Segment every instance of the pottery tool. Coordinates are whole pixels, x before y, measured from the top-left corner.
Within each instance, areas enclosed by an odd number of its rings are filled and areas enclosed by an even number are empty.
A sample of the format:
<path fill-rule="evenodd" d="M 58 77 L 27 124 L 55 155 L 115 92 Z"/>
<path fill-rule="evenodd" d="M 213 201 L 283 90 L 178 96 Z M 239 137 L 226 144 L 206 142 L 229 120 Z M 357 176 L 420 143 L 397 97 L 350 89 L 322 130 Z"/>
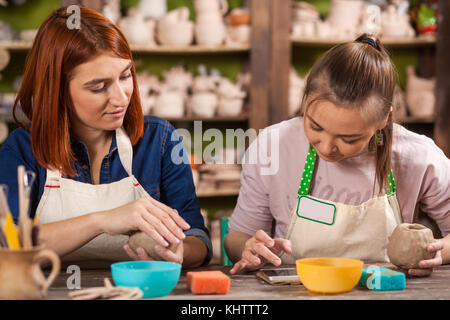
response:
<path fill-rule="evenodd" d="M 33 223 L 31 219 L 29 218 L 28 213 L 30 197 L 31 188 L 35 178 L 34 172 L 30 171 L 26 171 L 24 166 L 18 166 L 18 183 L 19 205 L 19 226 L 20 238 L 23 248 L 32 248 L 32 233 Z"/>
<path fill-rule="evenodd" d="M 385 291 L 404 290 L 406 286 L 406 278 L 404 273 L 403 273 L 386 268 L 367 268 L 363 269 L 361 277 L 357 285 L 363 286 L 371 290 L 378 291 Z"/>
<path fill-rule="evenodd" d="M 20 243 L 18 233 L 15 226 L 11 213 L 8 206 L 6 193 L 7 187 L 6 185 L 0 185 L 0 226 L 7 243 L 7 247 L 11 249 L 20 249 Z"/>
<path fill-rule="evenodd" d="M 69 297 L 75 300 L 93 300 L 97 299 L 120 300 L 135 300 L 139 299 L 143 296 L 143 292 L 137 287 L 114 287 L 108 278 L 105 278 L 104 281 L 105 287 L 96 287 L 80 290 L 75 291 L 69 293 Z"/>

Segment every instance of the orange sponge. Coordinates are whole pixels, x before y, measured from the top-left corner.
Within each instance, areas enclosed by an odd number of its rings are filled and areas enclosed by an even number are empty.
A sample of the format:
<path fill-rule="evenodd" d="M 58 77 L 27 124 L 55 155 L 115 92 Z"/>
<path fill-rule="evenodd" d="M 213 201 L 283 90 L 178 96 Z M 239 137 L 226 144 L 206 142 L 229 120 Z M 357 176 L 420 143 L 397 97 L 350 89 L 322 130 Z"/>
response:
<path fill-rule="evenodd" d="M 229 290 L 230 286 L 230 278 L 221 271 L 199 271 L 195 272 L 187 272 L 187 286 L 192 293 L 197 294 L 227 294 Z"/>

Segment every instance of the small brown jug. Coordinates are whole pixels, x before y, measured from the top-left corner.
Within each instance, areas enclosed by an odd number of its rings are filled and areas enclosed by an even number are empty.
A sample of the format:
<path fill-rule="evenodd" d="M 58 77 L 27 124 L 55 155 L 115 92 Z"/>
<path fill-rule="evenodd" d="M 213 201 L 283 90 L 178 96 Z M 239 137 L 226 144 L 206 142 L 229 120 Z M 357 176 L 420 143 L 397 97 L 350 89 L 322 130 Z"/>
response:
<path fill-rule="evenodd" d="M 45 299 L 48 293 L 48 289 L 56 278 L 60 271 L 60 260 L 57 254 L 50 250 L 46 249 L 40 246 L 29 249 L 14 250 L 6 249 L 0 249 L 0 299 L 29 300 Z M 47 260 L 51 261 L 52 269 L 47 279 L 42 271 L 40 262 Z"/>

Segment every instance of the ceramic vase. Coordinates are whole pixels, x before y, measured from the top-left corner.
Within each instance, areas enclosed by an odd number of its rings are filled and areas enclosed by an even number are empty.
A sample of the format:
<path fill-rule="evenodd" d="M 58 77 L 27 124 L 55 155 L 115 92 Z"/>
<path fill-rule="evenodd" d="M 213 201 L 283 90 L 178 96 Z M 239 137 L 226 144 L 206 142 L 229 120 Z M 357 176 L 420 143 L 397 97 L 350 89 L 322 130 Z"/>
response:
<path fill-rule="evenodd" d="M 408 109 L 412 116 L 421 117 L 430 117 L 434 115 L 435 103 L 435 79 L 427 79 L 418 77 L 416 74 L 413 66 L 408 66 L 407 69 L 406 100 Z"/>

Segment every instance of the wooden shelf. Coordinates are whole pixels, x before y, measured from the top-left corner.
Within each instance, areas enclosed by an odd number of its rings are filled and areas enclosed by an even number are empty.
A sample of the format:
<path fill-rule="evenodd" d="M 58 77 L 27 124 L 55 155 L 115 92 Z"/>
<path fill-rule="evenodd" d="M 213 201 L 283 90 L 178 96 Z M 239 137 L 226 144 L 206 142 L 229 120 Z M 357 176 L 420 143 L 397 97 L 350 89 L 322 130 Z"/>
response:
<path fill-rule="evenodd" d="M 131 51 L 138 53 L 153 53 L 176 54 L 184 54 L 207 53 L 209 54 L 214 53 L 223 53 L 244 52 L 248 52 L 250 49 L 250 45 L 237 45 L 229 46 L 231 45 L 209 46 L 191 45 L 186 47 L 168 46 L 157 45 L 153 46 L 139 45 L 131 45 Z M 32 42 L 21 41 L 17 40 L 18 41 L 0 41 L 0 48 L 3 48 L 7 50 L 18 51 L 31 49 Z"/>
<path fill-rule="evenodd" d="M 214 189 L 212 190 L 197 190 L 197 197 L 202 198 L 210 197 L 227 196 L 235 196 L 239 195 L 239 189 Z"/>
<path fill-rule="evenodd" d="M 435 119 L 434 117 L 420 117 L 412 116 L 408 116 L 406 117 L 400 117 L 395 120 L 395 122 L 402 124 L 408 123 L 413 124 L 415 123 L 420 124 L 430 124 L 434 123 Z"/>
<path fill-rule="evenodd" d="M 383 45 L 387 47 L 399 48 L 403 47 L 407 47 L 409 48 L 413 47 L 434 46 L 436 43 L 436 36 L 418 36 L 413 38 L 382 38 L 380 39 Z M 300 46 L 321 47 L 330 47 L 340 43 L 355 41 L 353 38 L 345 38 L 327 39 L 323 39 L 315 37 L 311 38 L 296 38 L 291 36 L 291 44 Z"/>
<path fill-rule="evenodd" d="M 162 117 L 166 120 L 170 122 L 191 122 L 196 121 L 217 122 L 244 122 L 248 121 L 249 118 L 248 115 L 243 115 L 232 117 L 222 117 L 218 116 L 212 117 L 206 117 L 190 116 L 186 116 L 182 118 L 180 118 Z"/>

